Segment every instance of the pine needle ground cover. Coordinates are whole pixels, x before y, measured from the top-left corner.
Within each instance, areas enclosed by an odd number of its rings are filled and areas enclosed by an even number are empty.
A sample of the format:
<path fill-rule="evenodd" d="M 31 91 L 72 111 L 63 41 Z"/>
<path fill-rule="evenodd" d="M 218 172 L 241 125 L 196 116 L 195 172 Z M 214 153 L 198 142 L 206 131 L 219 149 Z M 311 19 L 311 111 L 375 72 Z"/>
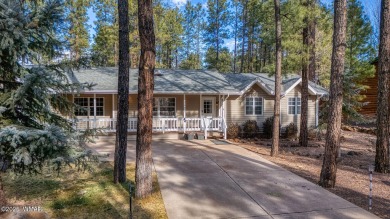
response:
<path fill-rule="evenodd" d="M 13 174 L 8 174 L 4 176 L 4 189 L 10 205 L 15 206 L 22 206 L 26 205 L 43 207 L 43 211 L 48 213 L 51 218 L 105 218 L 128 218 L 129 214 L 129 184 L 115 184 L 112 182 L 113 174 L 113 163 L 107 162 L 103 162 L 94 165 L 92 172 L 81 172 L 71 168 L 61 172 L 59 176 L 55 173 L 32 176 L 27 175 L 23 176 L 16 176 Z M 155 171 L 153 174 L 153 192 L 151 196 L 142 200 L 135 200 L 133 203 L 133 210 L 134 218 L 167 218 L 165 209 L 157 180 Z M 134 186 L 134 180 L 135 164 L 127 164 L 127 178 Z"/>

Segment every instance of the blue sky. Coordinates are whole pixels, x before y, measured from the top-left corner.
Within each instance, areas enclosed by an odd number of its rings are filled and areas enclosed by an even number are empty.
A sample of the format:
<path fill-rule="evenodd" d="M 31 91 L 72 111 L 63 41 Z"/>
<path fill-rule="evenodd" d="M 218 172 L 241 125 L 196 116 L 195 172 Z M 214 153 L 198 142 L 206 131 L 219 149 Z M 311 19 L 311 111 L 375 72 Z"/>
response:
<path fill-rule="evenodd" d="M 379 7 L 380 1 L 381 0 L 361 0 L 362 3 L 364 7 L 366 13 L 370 18 L 372 22 L 375 22 L 375 18 L 372 12 L 375 8 Z M 88 23 L 91 27 L 89 31 L 90 38 L 92 41 L 93 36 L 95 33 L 94 26 L 94 22 L 96 19 L 95 15 L 92 10 L 93 9 L 89 9 L 88 12 L 88 16 L 89 18 Z M 174 6 L 182 7 L 188 1 L 186 0 L 168 0 L 167 2 L 171 3 Z M 190 0 L 190 1 L 195 4 L 197 3 L 201 3 L 205 8 L 207 0 Z M 328 6 L 332 4 L 333 0 L 320 0 L 321 2 L 322 3 Z M 226 47 L 227 45 L 231 50 L 232 44 L 232 40 L 227 40 L 225 43 Z"/>

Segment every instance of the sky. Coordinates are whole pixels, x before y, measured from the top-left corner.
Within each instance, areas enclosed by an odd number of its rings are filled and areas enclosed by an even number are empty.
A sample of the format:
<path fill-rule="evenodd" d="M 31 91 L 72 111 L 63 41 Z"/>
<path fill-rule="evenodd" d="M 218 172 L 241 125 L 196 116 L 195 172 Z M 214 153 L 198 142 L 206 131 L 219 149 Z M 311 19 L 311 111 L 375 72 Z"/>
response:
<path fill-rule="evenodd" d="M 381 0 L 359 0 L 363 3 L 364 9 L 366 13 L 369 17 L 371 21 L 372 22 L 376 22 L 374 14 L 372 12 L 374 9 L 379 7 L 380 1 Z M 95 15 L 91 8 L 88 11 L 88 23 L 91 28 L 89 30 L 90 40 L 92 41 L 93 37 L 95 33 L 94 27 L 94 23 L 96 19 Z M 187 1 L 188 0 L 169 0 L 166 2 L 169 2 L 174 6 L 181 8 L 184 6 Z M 189 0 L 194 4 L 201 3 L 205 8 L 207 7 L 206 2 L 207 4 L 207 0 Z M 231 39 L 225 41 L 225 46 L 227 46 L 231 51 L 234 45 L 234 41 Z M 333 0 L 320 0 L 321 3 L 325 5 L 330 7 L 332 4 Z"/>

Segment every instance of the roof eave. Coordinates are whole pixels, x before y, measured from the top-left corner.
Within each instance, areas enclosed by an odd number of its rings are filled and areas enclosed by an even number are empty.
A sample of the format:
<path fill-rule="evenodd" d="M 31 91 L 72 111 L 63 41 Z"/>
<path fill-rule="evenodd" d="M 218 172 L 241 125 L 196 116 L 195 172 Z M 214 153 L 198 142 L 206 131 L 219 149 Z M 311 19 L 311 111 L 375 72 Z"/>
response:
<path fill-rule="evenodd" d="M 248 91 L 251 87 L 253 87 L 254 84 L 256 84 L 260 87 L 269 95 L 274 95 L 274 91 L 268 88 L 265 83 L 258 79 L 257 79 L 253 81 L 247 86 L 247 87 L 240 92 L 240 95 L 242 95 Z"/>

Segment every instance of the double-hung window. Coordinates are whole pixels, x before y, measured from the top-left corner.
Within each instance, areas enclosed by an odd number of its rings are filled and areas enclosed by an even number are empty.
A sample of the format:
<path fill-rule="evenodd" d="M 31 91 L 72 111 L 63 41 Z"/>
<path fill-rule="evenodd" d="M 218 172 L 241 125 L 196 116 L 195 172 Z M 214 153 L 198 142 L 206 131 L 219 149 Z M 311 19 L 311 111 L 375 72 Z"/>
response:
<path fill-rule="evenodd" d="M 74 103 L 78 105 L 80 107 L 79 108 L 75 110 L 75 115 L 78 116 L 93 116 L 95 115 L 94 106 L 94 98 L 82 98 L 76 97 L 78 98 L 74 98 Z M 104 99 L 102 98 L 96 98 L 96 116 L 103 116 L 104 114 Z"/>
<path fill-rule="evenodd" d="M 168 98 L 163 97 L 159 98 L 154 98 L 153 105 L 153 116 L 158 117 L 175 117 L 175 98 Z"/>
<path fill-rule="evenodd" d="M 259 97 L 246 97 L 245 104 L 245 114 L 248 115 L 262 115 L 263 113 L 263 98 Z"/>
<path fill-rule="evenodd" d="M 301 98 L 297 97 L 292 97 L 294 98 L 288 98 L 288 114 L 295 115 L 301 114 Z"/>

